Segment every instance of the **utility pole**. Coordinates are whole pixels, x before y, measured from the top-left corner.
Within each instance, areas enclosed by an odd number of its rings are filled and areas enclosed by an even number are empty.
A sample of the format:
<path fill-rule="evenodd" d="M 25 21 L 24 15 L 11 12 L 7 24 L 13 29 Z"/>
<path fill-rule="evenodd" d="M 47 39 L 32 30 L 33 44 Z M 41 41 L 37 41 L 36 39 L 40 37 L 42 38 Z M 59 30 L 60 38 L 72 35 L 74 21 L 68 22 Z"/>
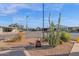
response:
<path fill-rule="evenodd" d="M 49 28 L 50 26 L 50 21 L 51 13 L 49 12 L 48 23 L 49 21 Z"/>
<path fill-rule="evenodd" d="M 43 36 L 43 40 L 44 38 L 44 2 L 42 6 L 43 8 L 43 30 L 42 28 Z"/>
<path fill-rule="evenodd" d="M 30 16 L 26 16 L 26 29 L 28 32 L 28 17 Z"/>

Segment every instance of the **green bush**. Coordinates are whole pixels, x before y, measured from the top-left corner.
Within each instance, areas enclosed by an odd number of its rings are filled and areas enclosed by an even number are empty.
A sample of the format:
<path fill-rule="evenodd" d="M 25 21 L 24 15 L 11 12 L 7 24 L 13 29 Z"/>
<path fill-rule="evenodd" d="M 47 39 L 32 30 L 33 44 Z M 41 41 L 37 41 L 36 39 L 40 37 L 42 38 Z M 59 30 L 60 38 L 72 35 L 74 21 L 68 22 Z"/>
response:
<path fill-rule="evenodd" d="M 61 31 L 61 37 L 60 35 L 61 40 L 65 42 L 69 42 L 71 39 L 71 37 L 69 33 L 63 31 L 62 33 Z"/>

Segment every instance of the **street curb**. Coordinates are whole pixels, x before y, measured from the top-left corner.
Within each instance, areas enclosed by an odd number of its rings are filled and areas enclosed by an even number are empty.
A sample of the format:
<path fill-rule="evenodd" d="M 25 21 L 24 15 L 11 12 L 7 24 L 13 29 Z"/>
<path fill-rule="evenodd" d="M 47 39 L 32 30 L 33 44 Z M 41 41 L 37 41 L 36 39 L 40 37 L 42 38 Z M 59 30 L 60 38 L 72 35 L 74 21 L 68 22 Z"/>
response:
<path fill-rule="evenodd" d="M 0 51 L 0 54 L 5 54 L 12 51 L 13 50 L 8 50 L 4 51 Z"/>
<path fill-rule="evenodd" d="M 25 55 L 27 56 L 31 56 L 27 50 L 24 50 Z"/>

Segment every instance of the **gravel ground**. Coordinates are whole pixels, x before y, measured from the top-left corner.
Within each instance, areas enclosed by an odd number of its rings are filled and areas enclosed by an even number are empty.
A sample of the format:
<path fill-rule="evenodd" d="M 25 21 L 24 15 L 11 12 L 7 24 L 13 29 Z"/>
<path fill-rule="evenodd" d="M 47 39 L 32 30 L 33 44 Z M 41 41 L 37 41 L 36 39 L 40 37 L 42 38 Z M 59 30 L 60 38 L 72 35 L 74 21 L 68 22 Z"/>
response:
<path fill-rule="evenodd" d="M 42 45 L 42 47 L 40 48 L 27 49 L 26 47 L 26 49 L 31 56 L 61 56 L 61 55 L 65 56 L 69 55 L 70 52 L 72 48 L 73 44 L 71 43 L 63 43 L 62 45 L 58 45 L 58 46 L 54 48 L 50 47 L 47 45 Z M 28 43 L 33 43 L 34 44 L 38 38 L 26 38 L 28 39 L 24 39 L 20 42 L 0 42 L 1 45 L 0 46 L 1 49 L 9 48 L 9 49 L 13 47 L 14 49 L 15 45 L 18 49 L 18 46 L 22 46 L 27 47 L 31 44 Z M 16 53 L 12 52 L 14 56 Z M 46 44 L 45 41 L 44 44 Z M 42 44 L 43 44 L 43 43 L 42 42 Z M 3 56 L 4 56 L 4 55 L 3 54 Z"/>
<path fill-rule="evenodd" d="M 26 49 L 29 53 L 31 56 L 68 56 L 72 48 L 73 44 L 71 43 L 63 43 L 62 45 L 58 45 L 58 46 L 54 48 L 46 46 L 44 48 L 44 46 L 40 48 L 28 49 L 29 50 Z"/>

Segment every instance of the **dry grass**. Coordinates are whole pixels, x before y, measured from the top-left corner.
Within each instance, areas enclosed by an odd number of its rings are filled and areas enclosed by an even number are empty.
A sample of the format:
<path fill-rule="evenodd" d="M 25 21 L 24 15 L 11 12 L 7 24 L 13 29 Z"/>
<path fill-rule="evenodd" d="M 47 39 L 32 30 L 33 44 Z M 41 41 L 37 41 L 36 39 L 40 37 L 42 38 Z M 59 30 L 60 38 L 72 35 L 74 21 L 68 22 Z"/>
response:
<path fill-rule="evenodd" d="M 24 46 L 28 46 L 30 42 L 35 43 L 35 41 L 38 39 L 34 38 L 30 38 L 26 39 L 23 39 L 19 41 L 10 42 L 0 41 L 0 48 L 8 48 L 18 46 L 23 45 Z"/>

